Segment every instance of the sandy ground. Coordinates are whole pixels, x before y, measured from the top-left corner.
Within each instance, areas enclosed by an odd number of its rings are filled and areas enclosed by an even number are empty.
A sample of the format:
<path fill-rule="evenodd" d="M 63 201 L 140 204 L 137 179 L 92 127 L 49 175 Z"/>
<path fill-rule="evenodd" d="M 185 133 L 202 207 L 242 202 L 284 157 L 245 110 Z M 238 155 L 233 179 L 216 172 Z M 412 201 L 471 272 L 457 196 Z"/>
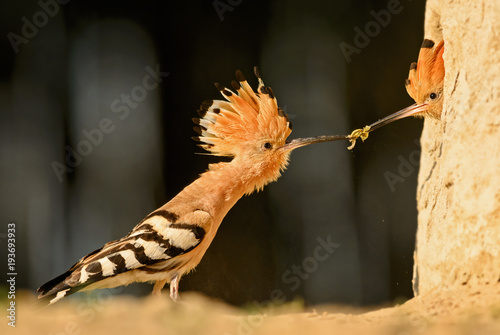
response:
<path fill-rule="evenodd" d="M 123 296 L 111 296 L 105 292 L 90 294 L 83 293 L 80 300 L 61 302 L 48 308 L 37 310 L 34 306 L 35 299 L 32 295 L 16 296 L 16 328 L 9 327 L 4 316 L 1 334 L 45 334 L 49 335 L 76 334 L 214 334 L 222 335 L 279 334 L 352 334 L 358 333 L 407 335 L 414 334 L 500 334 L 500 283 L 478 287 L 461 287 L 455 290 L 435 292 L 408 301 L 401 305 L 369 311 L 339 306 L 317 306 L 313 308 L 303 308 L 300 303 L 291 303 L 278 306 L 269 302 L 254 304 L 245 309 L 239 309 L 197 294 L 184 293 L 183 302 L 175 304 L 165 295 L 161 297 L 134 298 Z M 6 313 L 4 300 L 2 310 Z"/>

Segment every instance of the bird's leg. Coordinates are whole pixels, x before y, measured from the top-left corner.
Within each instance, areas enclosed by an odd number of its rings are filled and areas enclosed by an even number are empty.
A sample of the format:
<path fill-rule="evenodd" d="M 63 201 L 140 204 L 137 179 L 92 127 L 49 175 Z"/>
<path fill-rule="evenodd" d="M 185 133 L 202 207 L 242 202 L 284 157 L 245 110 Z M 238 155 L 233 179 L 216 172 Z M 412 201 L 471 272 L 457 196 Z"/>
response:
<path fill-rule="evenodd" d="M 170 296 L 173 301 L 177 302 L 179 298 L 178 291 L 179 282 L 180 276 L 177 274 L 175 274 L 172 279 L 170 283 Z"/>
<path fill-rule="evenodd" d="M 152 295 L 157 296 L 161 296 L 161 291 L 166 283 L 167 281 L 167 279 L 163 280 L 157 281 L 156 282 L 153 289 L 152 294 Z"/>

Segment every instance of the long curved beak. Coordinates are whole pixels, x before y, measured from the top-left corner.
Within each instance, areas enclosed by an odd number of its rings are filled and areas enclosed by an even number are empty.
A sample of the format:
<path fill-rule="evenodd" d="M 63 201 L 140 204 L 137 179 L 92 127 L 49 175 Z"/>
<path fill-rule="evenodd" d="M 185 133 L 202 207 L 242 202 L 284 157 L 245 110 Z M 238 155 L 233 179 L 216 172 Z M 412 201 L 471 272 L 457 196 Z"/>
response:
<path fill-rule="evenodd" d="M 351 135 L 324 135 L 312 137 L 295 139 L 277 149 L 282 150 L 290 151 L 300 147 L 306 146 L 312 144 L 323 142 L 337 141 L 342 140 L 351 140 Z M 394 121 L 411 116 L 415 115 L 426 110 L 428 105 L 424 103 L 425 104 L 414 104 L 388 116 L 375 122 L 369 126 L 369 132 L 386 125 Z"/>
<path fill-rule="evenodd" d="M 425 102 L 424 104 L 414 104 L 377 121 L 369 126 L 371 131 L 386 125 L 394 121 L 411 116 L 415 115 L 426 110 L 428 106 Z"/>
<path fill-rule="evenodd" d="M 304 138 L 295 139 L 288 143 L 282 146 L 277 149 L 283 150 L 290 151 L 300 147 L 322 142 L 326 142 L 342 140 L 349 140 L 348 135 L 323 135 L 319 136 Z"/>

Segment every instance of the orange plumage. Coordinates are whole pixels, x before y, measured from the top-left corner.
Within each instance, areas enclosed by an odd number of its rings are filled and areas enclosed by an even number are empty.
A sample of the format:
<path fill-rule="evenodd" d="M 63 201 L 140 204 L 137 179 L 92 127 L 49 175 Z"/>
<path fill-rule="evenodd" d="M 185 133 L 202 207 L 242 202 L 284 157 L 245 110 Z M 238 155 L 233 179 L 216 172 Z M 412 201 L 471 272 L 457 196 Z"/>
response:
<path fill-rule="evenodd" d="M 427 108 L 422 112 L 414 115 L 430 116 L 436 119 L 440 119 L 443 104 L 443 100 L 442 96 L 445 72 L 443 56 L 444 50 L 444 41 L 441 41 L 438 45 L 434 47 L 434 42 L 428 40 L 424 40 L 419 55 L 418 62 L 411 64 L 408 78 L 405 84 L 408 94 L 414 99 L 417 104 L 427 104 Z"/>
<path fill-rule="evenodd" d="M 401 110 L 377 121 L 361 129 L 354 130 L 349 137 L 352 144 L 349 149 L 353 148 L 357 138 L 367 139 L 369 132 L 370 132 L 397 120 L 411 116 L 429 116 L 435 119 L 440 119 L 443 106 L 443 89 L 445 72 L 443 56 L 444 50 L 444 41 L 440 41 L 436 47 L 432 40 L 424 39 L 420 51 L 417 63 L 413 62 L 410 67 L 409 75 L 405 83 L 408 94 L 415 100 L 415 104 Z"/>
<path fill-rule="evenodd" d="M 314 143 L 347 139 L 347 136 L 322 136 L 286 141 L 291 132 L 291 125 L 286 115 L 278 106 L 273 91 L 265 86 L 256 69 L 255 71 L 259 81 L 258 92 L 254 92 L 240 71 L 235 72 L 239 83 L 233 81 L 232 85 L 236 93 L 219 84 L 215 84 L 227 101 L 216 100 L 203 102 L 199 111 L 200 118 L 194 118 L 198 135 L 195 139 L 201 142 L 200 146 L 214 155 L 232 157 L 231 161 L 211 164 L 208 170 L 168 202 L 147 216 L 126 236 L 111 242 L 82 258 L 65 273 L 38 288 L 39 297 L 54 303 L 78 291 L 127 285 L 133 282 L 155 282 L 152 294 L 159 294 L 166 283 L 170 283 L 170 295 L 173 300 L 178 300 L 178 288 L 181 277 L 196 267 L 210 245 L 225 215 L 242 196 L 260 190 L 267 184 L 276 180 L 287 165 L 291 151 L 299 147 Z"/>

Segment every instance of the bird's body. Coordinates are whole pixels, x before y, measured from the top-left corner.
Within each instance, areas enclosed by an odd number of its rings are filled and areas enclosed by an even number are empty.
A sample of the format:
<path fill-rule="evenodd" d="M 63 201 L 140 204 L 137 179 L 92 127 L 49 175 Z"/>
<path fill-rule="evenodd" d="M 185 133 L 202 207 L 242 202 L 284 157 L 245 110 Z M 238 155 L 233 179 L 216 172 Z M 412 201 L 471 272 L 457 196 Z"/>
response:
<path fill-rule="evenodd" d="M 295 140 L 287 143 L 286 139 L 291 134 L 291 125 L 286 115 L 278 106 L 272 90 L 265 86 L 256 70 L 259 80 L 258 95 L 253 91 L 241 73 L 237 71 L 238 83 L 232 82 L 237 94 L 218 84 L 216 86 L 228 101 L 217 100 L 204 102 L 199 111 L 200 118 L 194 119 L 198 126 L 194 128 L 200 136 L 196 137 L 202 147 L 213 155 L 234 157 L 230 162 L 223 162 L 209 165 L 209 169 L 166 204 L 151 213 L 126 236 L 118 240 L 107 243 L 101 248 L 82 258 L 65 273 L 38 288 L 39 296 L 53 303 L 77 291 L 120 286 L 136 282 L 155 282 L 152 294 L 159 294 L 166 283 L 170 283 L 170 294 L 173 300 L 178 299 L 178 286 L 180 278 L 197 266 L 214 238 L 225 215 L 242 196 L 260 190 L 267 184 L 277 179 L 286 167 L 292 150 L 301 146 L 319 142 L 347 139 L 347 136 L 325 136 Z"/>

